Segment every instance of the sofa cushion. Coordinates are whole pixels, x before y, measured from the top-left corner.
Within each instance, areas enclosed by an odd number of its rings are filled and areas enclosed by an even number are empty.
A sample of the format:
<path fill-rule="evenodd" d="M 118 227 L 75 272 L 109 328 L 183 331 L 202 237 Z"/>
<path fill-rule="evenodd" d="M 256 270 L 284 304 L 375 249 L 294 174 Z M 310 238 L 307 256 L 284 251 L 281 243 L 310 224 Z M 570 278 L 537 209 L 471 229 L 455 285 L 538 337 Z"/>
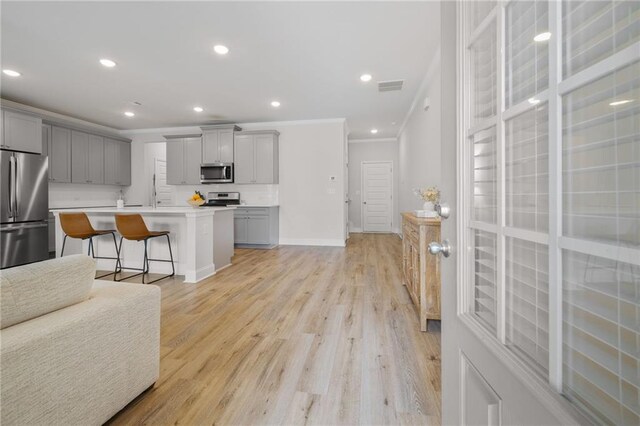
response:
<path fill-rule="evenodd" d="M 0 330 L 16 324 L 83 301 L 87 299 L 94 280 L 96 267 L 93 259 L 85 255 L 75 255 L 7 269 L 0 271 Z"/>

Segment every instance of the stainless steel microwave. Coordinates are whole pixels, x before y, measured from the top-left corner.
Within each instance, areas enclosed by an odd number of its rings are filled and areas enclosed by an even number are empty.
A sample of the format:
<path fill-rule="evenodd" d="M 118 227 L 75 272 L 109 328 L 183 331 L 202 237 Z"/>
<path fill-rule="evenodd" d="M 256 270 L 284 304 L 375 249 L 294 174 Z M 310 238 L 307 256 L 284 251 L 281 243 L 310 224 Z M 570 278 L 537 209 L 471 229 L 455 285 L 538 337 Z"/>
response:
<path fill-rule="evenodd" d="M 205 184 L 228 183 L 233 183 L 234 179 L 234 170 L 233 163 L 208 163 L 206 164 L 201 164 L 201 170 L 200 175 L 201 183 Z"/>

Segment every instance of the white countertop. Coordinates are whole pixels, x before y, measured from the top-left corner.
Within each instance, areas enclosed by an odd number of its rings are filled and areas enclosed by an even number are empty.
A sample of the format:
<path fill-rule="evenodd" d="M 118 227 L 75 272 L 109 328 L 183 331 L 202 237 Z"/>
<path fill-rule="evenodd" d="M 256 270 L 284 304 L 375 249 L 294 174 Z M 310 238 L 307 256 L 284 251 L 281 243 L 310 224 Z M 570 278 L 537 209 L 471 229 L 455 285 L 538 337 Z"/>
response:
<path fill-rule="evenodd" d="M 279 204 L 264 204 L 266 203 L 259 204 L 250 203 L 246 204 L 241 204 L 236 206 L 236 207 L 241 208 L 245 207 L 246 208 L 258 208 L 263 207 L 261 208 L 275 207 L 279 207 Z"/>
<path fill-rule="evenodd" d="M 209 207 L 195 208 L 187 206 L 183 207 L 159 207 L 155 208 L 151 207 L 126 207 L 119 209 L 115 207 L 83 208 L 61 209 L 51 209 L 50 211 L 54 213 L 68 213 L 83 212 L 87 214 L 119 214 L 134 213 L 156 215 L 180 215 L 201 216 L 214 215 L 216 212 L 229 210 L 233 210 L 237 207 Z"/>

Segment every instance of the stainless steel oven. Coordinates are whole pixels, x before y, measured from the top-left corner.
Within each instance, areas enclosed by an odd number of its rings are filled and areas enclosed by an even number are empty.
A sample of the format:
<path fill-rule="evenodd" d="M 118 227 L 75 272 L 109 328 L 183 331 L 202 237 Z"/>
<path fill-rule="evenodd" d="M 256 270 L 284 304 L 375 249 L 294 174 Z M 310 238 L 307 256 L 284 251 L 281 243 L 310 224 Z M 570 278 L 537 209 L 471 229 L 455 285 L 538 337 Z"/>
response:
<path fill-rule="evenodd" d="M 200 175 L 201 183 L 205 184 L 228 183 L 233 183 L 234 179 L 234 170 L 233 163 L 208 163 L 206 164 L 201 164 L 201 171 Z"/>

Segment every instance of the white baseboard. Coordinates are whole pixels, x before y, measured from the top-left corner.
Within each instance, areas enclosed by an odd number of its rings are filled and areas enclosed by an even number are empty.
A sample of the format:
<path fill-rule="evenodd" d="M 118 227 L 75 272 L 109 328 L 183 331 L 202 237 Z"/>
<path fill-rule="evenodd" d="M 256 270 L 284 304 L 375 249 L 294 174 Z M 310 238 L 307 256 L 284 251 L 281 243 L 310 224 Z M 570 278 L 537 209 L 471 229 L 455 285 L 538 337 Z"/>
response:
<path fill-rule="evenodd" d="M 353 227 L 349 229 L 350 233 L 362 233 L 362 228 L 358 227 Z"/>
<path fill-rule="evenodd" d="M 279 242 L 280 245 L 285 245 L 308 246 L 326 246 L 345 247 L 345 241 L 340 239 L 283 239 L 281 238 Z"/>

